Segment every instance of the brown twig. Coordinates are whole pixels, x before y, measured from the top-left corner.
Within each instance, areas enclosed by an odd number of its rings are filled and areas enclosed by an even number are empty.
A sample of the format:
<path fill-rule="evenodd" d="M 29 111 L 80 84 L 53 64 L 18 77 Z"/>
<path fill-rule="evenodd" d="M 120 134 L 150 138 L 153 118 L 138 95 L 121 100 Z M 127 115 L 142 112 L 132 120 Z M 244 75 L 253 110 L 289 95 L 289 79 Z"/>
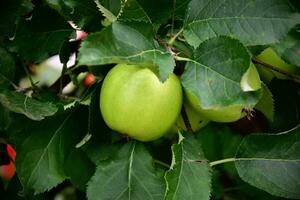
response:
<path fill-rule="evenodd" d="M 293 74 L 285 70 L 280 69 L 280 68 L 266 63 L 255 58 L 252 58 L 252 62 L 255 64 L 259 64 L 265 67 L 282 74 L 286 76 L 290 79 L 298 83 L 300 83 L 300 76 L 299 76 L 295 74 Z"/>
<path fill-rule="evenodd" d="M 182 107 L 181 114 L 185 125 L 187 129 L 188 132 L 193 133 L 193 131 L 189 120 L 185 109 L 183 105 Z"/>

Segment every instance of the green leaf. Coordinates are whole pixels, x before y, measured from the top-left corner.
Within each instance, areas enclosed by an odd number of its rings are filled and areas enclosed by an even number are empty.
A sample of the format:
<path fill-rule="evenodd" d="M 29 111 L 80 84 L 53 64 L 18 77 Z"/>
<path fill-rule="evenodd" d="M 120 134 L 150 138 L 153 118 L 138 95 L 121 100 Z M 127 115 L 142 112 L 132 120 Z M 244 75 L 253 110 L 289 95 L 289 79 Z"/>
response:
<path fill-rule="evenodd" d="M 72 150 L 67 157 L 64 166 L 65 173 L 67 177 L 71 180 L 72 184 L 78 188 L 82 191 L 86 191 L 86 185 L 89 180 L 92 176 L 95 171 L 95 166 L 83 151 L 79 149 L 72 148 Z"/>
<path fill-rule="evenodd" d="M 261 99 L 259 101 L 256 105 L 255 108 L 260 111 L 266 116 L 269 121 L 273 121 L 274 117 L 275 107 L 274 102 L 273 95 L 269 89 L 265 84 L 262 85 L 263 90 Z"/>
<path fill-rule="evenodd" d="M 227 125 L 228 124 L 218 123 L 210 123 L 210 124 L 201 129 L 196 133 L 196 137 L 199 142 L 200 143 L 206 157 L 208 159 L 211 161 L 230 157 L 234 157 L 237 149 L 242 139 L 242 136 L 232 131 Z"/>
<path fill-rule="evenodd" d="M 106 19 L 111 23 L 115 21 L 116 19 L 117 21 L 117 17 L 102 5 L 98 0 L 94 0 L 94 1 L 96 4 L 99 10 Z"/>
<path fill-rule="evenodd" d="M 11 44 L 11 50 L 18 53 L 25 59 L 32 62 L 40 62 L 54 54 L 58 54 L 65 40 L 68 39 L 74 30 L 71 27 L 60 15 L 50 8 L 43 6 L 38 6 L 33 12 L 30 20 L 22 20 L 19 25 L 14 39 Z"/>
<path fill-rule="evenodd" d="M 194 59 L 187 62 L 184 73 L 181 78 L 184 89 L 196 96 L 199 102 L 204 109 L 212 109 L 220 108 L 232 105 L 253 105 L 257 103 L 260 96 L 260 92 L 244 92 L 241 87 L 241 81 L 242 77 L 249 67 L 250 65 L 250 57 L 245 47 L 237 40 L 222 36 L 220 37 L 213 38 L 202 43 L 194 52 Z"/>
<path fill-rule="evenodd" d="M 124 3 L 124 0 L 100 0 L 101 4 L 113 14 L 113 15 L 118 16 L 120 13 L 121 8 L 123 3 Z"/>
<path fill-rule="evenodd" d="M 5 49 L 0 47 L 0 86 L 7 85 L 8 85 L 8 82 L 13 80 L 15 72 L 15 63 L 14 59 L 11 54 L 8 53 Z"/>
<path fill-rule="evenodd" d="M 6 130 L 9 126 L 12 120 L 10 114 L 9 110 L 4 107 L 1 104 L 0 107 L 0 132 Z"/>
<path fill-rule="evenodd" d="M 0 92 L 0 103 L 6 108 L 13 112 L 14 112 L 26 115 L 29 118 L 33 120 L 41 120 L 48 116 L 52 116 L 53 115 L 57 112 L 58 108 L 52 103 L 48 102 L 41 102 L 24 95 L 20 93 L 13 91 L 5 90 Z"/>
<path fill-rule="evenodd" d="M 68 65 L 67 64 L 70 58 L 72 52 L 71 51 L 71 47 L 69 41 L 65 40 L 62 45 L 59 51 L 59 57 L 60 63 Z"/>
<path fill-rule="evenodd" d="M 34 200 L 45 200 L 46 196 L 45 194 L 35 195 L 26 195 L 26 196 L 21 192 L 23 189 L 22 185 L 16 175 L 8 184 L 6 189 L 3 186 L 2 181 L 0 181 L 0 191 L 3 198 L 4 196 L 3 200 L 29 200 L 27 199 Z"/>
<path fill-rule="evenodd" d="M 162 24 L 166 23 L 169 18 L 170 18 L 172 9 L 173 7 L 173 0 L 136 0 L 142 7 L 145 11 L 151 20 L 153 24 L 161 25 Z"/>
<path fill-rule="evenodd" d="M 279 43 L 278 43 L 272 46 L 275 50 L 280 56 L 282 58 L 288 63 L 292 65 L 294 65 L 300 67 L 300 34 L 299 30 L 293 30 Z"/>
<path fill-rule="evenodd" d="M 91 100 L 91 102 L 89 106 L 89 117 L 88 121 L 89 127 L 89 132 L 92 136 L 92 139 L 95 140 L 100 143 L 111 143 L 111 131 L 107 126 L 105 123 L 100 111 L 100 107 L 99 105 L 100 99 L 100 95 L 102 83 L 98 83 L 96 87 L 92 93 Z"/>
<path fill-rule="evenodd" d="M 124 145 L 110 160 L 106 161 L 100 162 L 98 166 L 95 174 L 88 185 L 87 195 L 89 200 L 112 199 L 156 199 L 158 200 L 163 198 L 165 188 L 163 178 L 163 176 L 157 174 L 157 172 L 154 167 L 152 157 L 141 143 L 131 142 Z"/>
<path fill-rule="evenodd" d="M 221 123 L 212 123 L 199 130 L 196 134 L 196 138 L 199 142 L 207 159 L 212 162 L 213 161 L 225 159 L 234 157 L 239 146 L 243 138 L 241 135 L 233 131 L 227 124 Z M 220 173 L 224 176 L 230 177 L 231 179 L 238 178 L 238 175 L 235 168 L 234 163 L 227 163 L 222 166 L 221 170 L 218 168 L 214 169 L 213 173 Z M 213 188 L 216 184 L 216 182 L 212 181 Z M 234 185 L 240 186 L 240 183 L 234 183 Z M 223 176 L 219 181 L 223 182 Z M 230 187 L 234 187 L 232 184 Z M 228 187 L 226 184 L 225 187 Z M 225 172 L 223 172 L 226 171 L 226 175 Z"/>
<path fill-rule="evenodd" d="M 20 17 L 33 9 L 33 6 L 30 0 L 5 0 L 0 2 L 0 17 L 1 21 L 0 26 L 0 35 L 3 35 L 11 37 L 14 35 L 14 32 Z"/>
<path fill-rule="evenodd" d="M 148 23 L 152 23 L 151 20 L 147 14 L 144 9 L 137 0 L 125 0 L 127 1 L 123 1 L 123 2 L 120 12 L 118 16 L 118 20 L 121 21 L 142 21 Z"/>
<path fill-rule="evenodd" d="M 299 85 L 291 81 L 284 81 L 276 79 L 269 84 L 269 88 L 273 94 L 275 107 L 274 119 L 269 125 L 271 132 L 280 132 L 292 129 L 294 127 L 300 124 L 300 118 L 299 114 L 300 110 L 300 102 Z"/>
<path fill-rule="evenodd" d="M 21 133 L 14 136 L 16 141 L 18 155 L 16 161 L 17 172 L 26 193 L 31 193 L 32 190 L 36 194 L 44 192 L 49 190 L 66 179 L 68 177 L 64 169 L 66 161 L 78 141 L 86 132 L 86 121 L 84 120 L 86 117 L 86 109 L 82 108 L 78 108 L 74 113 L 74 111 L 67 114 L 47 119 L 40 122 L 36 122 L 31 125 L 27 124 L 27 128 Z"/>
<path fill-rule="evenodd" d="M 159 77 L 164 81 L 173 70 L 175 63 L 171 55 L 161 48 L 156 48 L 157 44 L 153 40 L 152 28 L 149 24 L 141 23 L 131 23 L 130 26 L 115 21 L 113 24 L 102 31 L 101 32 L 89 35 L 83 42 L 79 52 L 78 65 L 99 65 L 117 63 L 153 64 L 159 67 Z"/>
<path fill-rule="evenodd" d="M 174 14 L 175 14 L 175 18 L 180 20 L 184 20 L 185 15 L 186 15 L 188 4 L 189 4 L 191 0 L 175 0 L 177 1 L 172 1 L 176 3 L 175 5 L 175 9 Z"/>
<path fill-rule="evenodd" d="M 184 137 L 180 136 L 179 143 L 172 146 L 172 150 L 173 158 L 170 170 L 166 173 L 165 178 L 167 184 L 167 188 L 165 196 L 165 199 L 169 200 L 170 199 L 174 200 L 177 199 L 197 199 L 206 200 L 210 199 L 211 181 L 211 169 L 204 155 L 200 145 L 197 141 L 192 134 L 188 133 Z"/>
<path fill-rule="evenodd" d="M 246 45 L 263 45 L 277 42 L 295 25 L 300 22 L 300 15 L 293 10 L 288 0 L 243 0 L 239 1 L 233 0 L 192 0 L 189 4 L 184 26 L 185 26 L 184 35 L 188 43 L 196 47 L 202 42 L 210 38 L 221 35 L 228 35 L 236 38 L 242 41 Z"/>
<path fill-rule="evenodd" d="M 284 132 L 280 134 L 255 134 L 245 137 L 240 145 L 236 155 L 236 160 L 235 164 L 240 177 L 245 181 L 252 185 L 268 192 L 274 195 L 287 198 L 298 199 L 300 198 L 300 184 L 299 180 L 300 174 L 300 128 L 298 127 L 288 132 Z"/>
<path fill-rule="evenodd" d="M 99 12 L 94 0 L 86 0 L 82 1 L 74 0 L 46 0 L 46 1 L 50 7 L 54 9 L 62 15 L 67 21 L 71 21 L 78 27 L 85 31 L 89 32 L 93 32 L 101 30 L 103 27 L 101 23 L 103 19 L 101 12 Z"/>
<path fill-rule="evenodd" d="M 151 20 L 145 11 L 137 0 L 125 0 L 119 1 L 119 4 L 116 2 L 103 1 L 102 5 L 99 1 L 95 0 L 95 2 L 100 11 L 106 19 L 105 19 L 108 23 L 109 25 L 115 21 L 117 20 L 120 21 L 136 21 L 141 22 L 152 23 Z M 118 11 L 116 15 L 112 12 L 116 12 L 116 8 L 118 8 Z M 105 3 L 107 7 L 103 6 Z"/>
<path fill-rule="evenodd" d="M 300 2 L 297 0 L 290 0 L 291 4 L 298 10 L 299 13 L 300 11 Z"/>

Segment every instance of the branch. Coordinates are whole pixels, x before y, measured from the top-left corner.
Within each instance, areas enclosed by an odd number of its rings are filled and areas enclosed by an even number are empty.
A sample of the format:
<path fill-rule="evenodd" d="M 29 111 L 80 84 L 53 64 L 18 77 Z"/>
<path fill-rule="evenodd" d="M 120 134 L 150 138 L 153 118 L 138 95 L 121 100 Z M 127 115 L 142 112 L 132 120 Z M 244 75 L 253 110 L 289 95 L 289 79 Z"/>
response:
<path fill-rule="evenodd" d="M 185 125 L 188 132 L 193 133 L 193 131 L 189 120 L 185 109 L 183 105 L 182 107 L 181 114 Z"/>
<path fill-rule="evenodd" d="M 296 82 L 300 83 L 300 76 L 299 76 L 295 74 L 293 74 L 285 70 L 280 69 L 280 68 L 266 63 L 255 58 L 252 58 L 252 62 L 255 64 L 259 64 L 263 66 L 264 67 L 268 68 L 272 70 L 282 74 L 286 76 L 290 79 Z"/>

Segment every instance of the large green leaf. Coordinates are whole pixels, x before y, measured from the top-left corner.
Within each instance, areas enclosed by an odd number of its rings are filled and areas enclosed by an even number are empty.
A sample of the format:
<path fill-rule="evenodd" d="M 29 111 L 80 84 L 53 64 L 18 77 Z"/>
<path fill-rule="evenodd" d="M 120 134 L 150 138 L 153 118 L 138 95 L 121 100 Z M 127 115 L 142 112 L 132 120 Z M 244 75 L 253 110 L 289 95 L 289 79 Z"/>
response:
<path fill-rule="evenodd" d="M 184 20 L 184 18 L 186 14 L 188 5 L 191 0 L 175 0 L 177 1 L 172 1 L 176 3 L 175 6 L 174 14 L 176 19 L 183 20 Z"/>
<path fill-rule="evenodd" d="M 26 193 L 31 193 L 33 190 L 35 194 L 41 193 L 49 190 L 69 177 L 64 170 L 64 166 L 68 157 L 81 137 L 86 133 L 86 109 L 80 108 L 65 115 L 59 116 L 44 120 L 38 123 L 27 124 L 27 128 L 20 133 L 18 133 L 14 136 L 18 154 L 16 161 L 17 172 Z M 81 165 L 76 165 L 77 169 L 78 170 L 85 173 L 86 168 L 80 168 Z M 72 172 L 68 172 L 70 175 Z"/>
<path fill-rule="evenodd" d="M 244 92 L 241 87 L 241 81 L 242 77 L 249 67 L 250 63 L 250 57 L 245 47 L 237 40 L 222 36 L 220 37 L 213 38 L 204 42 L 195 50 L 193 59 L 187 62 L 184 73 L 181 78 L 184 89 L 190 92 L 197 97 L 202 107 L 206 109 L 219 108 L 231 105 L 253 105 L 259 100 L 259 92 Z"/>
<path fill-rule="evenodd" d="M 271 132 L 280 132 L 288 130 L 300 124 L 300 118 L 299 114 L 300 110 L 300 97 L 299 90 L 300 88 L 298 84 L 291 81 L 286 81 L 275 79 L 268 85 L 272 93 L 274 98 L 275 110 L 274 115 L 274 119 L 269 125 Z"/>
<path fill-rule="evenodd" d="M 110 143 L 111 141 L 111 135 L 110 133 L 111 131 L 107 126 L 104 121 L 100 111 L 99 102 L 102 83 L 99 83 L 93 91 L 93 92 L 91 96 L 91 101 L 89 107 L 89 118 L 88 122 L 89 126 L 89 132 L 92 136 L 92 139 L 97 140 L 97 142 L 102 143 Z"/>
<path fill-rule="evenodd" d="M 2 90 L 1 92 L 0 90 L 0 103 L 6 108 L 13 112 L 20 113 L 25 115 L 29 118 L 33 120 L 41 120 L 48 116 L 50 116 L 54 115 L 57 111 L 58 110 L 57 106 L 50 102 L 41 102 L 37 100 L 31 98 L 23 94 L 13 91 L 6 90 Z"/>
<path fill-rule="evenodd" d="M 108 160 L 100 162 L 97 167 L 95 174 L 88 185 L 87 195 L 89 200 L 114 199 L 146 199 L 144 200 L 153 199 L 158 200 L 163 198 L 165 187 L 163 179 L 163 174 L 158 174 L 154 167 L 152 158 L 143 145 L 134 141 L 135 142 L 130 142 L 122 146 L 116 154 Z"/>
<path fill-rule="evenodd" d="M 144 9 L 137 0 L 128 0 L 123 2 L 122 8 L 119 14 L 118 20 L 131 21 L 143 21 L 149 23 L 151 23 L 151 20 L 147 14 Z"/>
<path fill-rule="evenodd" d="M 300 27 L 298 27 L 298 30 L 296 29 L 292 31 L 281 41 L 273 46 L 273 47 L 276 51 L 287 63 L 300 67 Z"/>
<path fill-rule="evenodd" d="M 71 27 L 60 15 L 50 8 L 40 5 L 33 10 L 32 17 L 28 20 L 23 19 L 19 24 L 15 37 L 12 41 L 11 50 L 17 53 L 27 60 L 33 62 L 40 62 L 54 54 L 58 54 L 60 49 L 66 39 L 67 41 L 73 31 Z"/>
<path fill-rule="evenodd" d="M 166 173 L 165 177 L 167 184 L 167 191 L 166 189 L 165 199 L 169 200 L 194 199 L 208 200 L 210 198 L 211 184 L 211 178 L 210 167 L 202 151 L 200 143 L 198 143 L 194 136 L 187 132 L 185 137 L 180 136 L 179 144 L 174 144 L 172 147 L 173 158 L 172 163 L 170 170 Z"/>
<path fill-rule="evenodd" d="M 241 143 L 237 152 L 235 165 L 240 176 L 243 180 L 254 186 L 264 190 L 274 195 L 287 198 L 300 199 L 300 184 L 299 180 L 300 174 L 300 128 L 298 127 L 293 130 L 279 134 L 255 134 L 247 136 Z"/>
<path fill-rule="evenodd" d="M 13 37 L 16 26 L 20 17 L 28 12 L 32 10 L 33 6 L 30 0 L 2 0 L 4 1 L 0 1 L 0 17 L 1 21 L 0 26 L 0 35 L 4 35 L 8 36 Z"/>
<path fill-rule="evenodd" d="M 124 4 L 124 0 L 100 0 L 97 2 L 101 3 L 101 5 L 111 12 L 114 16 L 118 16 L 120 12 L 122 5 L 123 2 Z M 97 0 L 95 0 L 96 3 Z"/>
<path fill-rule="evenodd" d="M 72 184 L 78 188 L 83 191 L 85 191 L 87 186 L 87 183 L 92 176 L 95 171 L 95 166 L 85 153 L 80 149 L 74 148 L 73 147 L 71 151 L 68 155 L 65 160 L 64 167 L 65 173 L 68 178 L 72 183 Z"/>
<path fill-rule="evenodd" d="M 116 63 L 130 63 L 153 64 L 159 66 L 159 74 L 161 79 L 164 81 L 173 70 L 175 63 L 171 55 L 161 48 L 154 42 L 151 25 L 144 23 L 131 23 L 130 26 L 115 21 L 112 25 L 100 32 L 88 36 L 83 42 L 79 51 L 78 64 L 81 65 L 98 65 Z"/>
<path fill-rule="evenodd" d="M 96 3 L 99 10 L 106 19 L 102 22 L 107 26 L 117 20 L 120 21 L 136 21 L 141 22 L 152 23 L 151 20 L 145 11 L 141 6 L 136 0 L 130 0 L 116 1 L 110 2 L 110 0 L 106 0 L 98 1 L 96 0 L 95 3 Z"/>
<path fill-rule="evenodd" d="M 5 49 L 0 47 L 0 86 L 6 85 L 7 86 L 9 82 L 9 81 L 13 81 L 14 76 L 15 72 L 15 63 L 14 59 Z"/>
<path fill-rule="evenodd" d="M 94 1 L 95 0 L 86 0 L 82 1 L 74 0 L 46 0 L 46 1 L 51 7 L 57 11 L 67 19 L 65 20 L 72 21 L 77 26 L 85 31 L 90 32 L 98 31 L 101 30 L 103 26 L 102 27 L 101 21 L 103 18 L 96 5 Z"/>
<path fill-rule="evenodd" d="M 151 19 L 152 23 L 160 25 L 167 22 L 167 21 L 170 17 L 173 6 L 173 0 L 136 0 L 143 8 L 149 17 Z"/>
<path fill-rule="evenodd" d="M 9 110 L 4 107 L 1 104 L 0 107 L 0 132 L 6 130 L 9 126 L 12 120 L 10 114 Z"/>
<path fill-rule="evenodd" d="M 300 16 L 293 9 L 287 0 L 238 0 L 192 0 L 188 7 L 188 11 L 186 15 L 184 35 L 188 42 L 190 44 L 196 47 L 205 40 L 220 35 L 228 35 L 237 38 L 247 45 L 260 45 L 278 42 L 289 30 L 300 21 Z"/>
<path fill-rule="evenodd" d="M 4 188 L 1 180 L 0 185 L 1 200 L 28 200 L 26 199 L 35 200 L 45 200 L 46 196 L 45 194 L 33 195 L 34 194 L 28 195 L 26 195 L 26 196 L 19 191 L 22 191 L 23 189 L 22 185 L 16 175 L 9 183 L 6 188 Z"/>
<path fill-rule="evenodd" d="M 227 124 L 219 123 L 214 123 L 212 122 L 206 126 L 198 131 L 197 130 L 196 137 L 196 138 L 199 142 L 207 159 L 211 161 L 217 160 L 230 157 L 234 157 L 237 149 L 242 139 L 241 135 L 237 134 L 230 129 Z"/>

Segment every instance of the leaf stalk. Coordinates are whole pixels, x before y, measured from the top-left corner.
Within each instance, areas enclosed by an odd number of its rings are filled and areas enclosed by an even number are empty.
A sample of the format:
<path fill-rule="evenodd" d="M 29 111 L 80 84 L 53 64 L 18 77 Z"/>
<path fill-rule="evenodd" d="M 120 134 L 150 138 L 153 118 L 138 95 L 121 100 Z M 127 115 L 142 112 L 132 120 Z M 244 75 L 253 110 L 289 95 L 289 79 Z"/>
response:
<path fill-rule="evenodd" d="M 238 159 L 234 158 L 228 158 L 224 159 L 215 161 L 209 163 L 211 167 L 215 166 L 216 165 L 223 164 L 229 162 L 234 162 Z"/>

